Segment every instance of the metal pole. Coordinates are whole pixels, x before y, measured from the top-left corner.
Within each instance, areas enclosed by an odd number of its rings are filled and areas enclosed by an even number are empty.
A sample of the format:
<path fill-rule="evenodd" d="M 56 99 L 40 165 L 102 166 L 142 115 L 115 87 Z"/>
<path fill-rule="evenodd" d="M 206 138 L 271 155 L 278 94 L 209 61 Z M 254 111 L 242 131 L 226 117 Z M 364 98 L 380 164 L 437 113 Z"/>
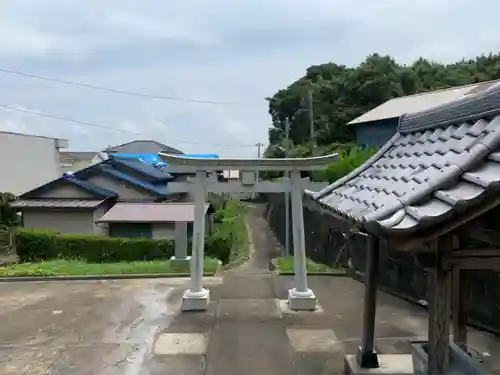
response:
<path fill-rule="evenodd" d="M 285 241 L 284 256 L 290 256 L 290 192 L 286 191 L 284 196 L 285 200 Z M 285 156 L 288 157 L 288 152 L 289 144 L 290 122 L 288 116 L 285 120 L 285 138 L 286 142 L 285 147 Z M 287 177 L 290 184 L 290 176 L 289 171 L 285 172 L 285 177 Z"/>
<path fill-rule="evenodd" d="M 260 143 L 260 142 L 256 144 L 257 148 L 257 156 L 259 160 L 261 157 L 261 148 L 263 145 L 263 143 Z M 259 172 L 257 169 L 255 172 L 255 176 L 257 183 L 259 180 Z M 254 200 L 257 196 L 257 193 L 253 192 L 251 195 Z"/>

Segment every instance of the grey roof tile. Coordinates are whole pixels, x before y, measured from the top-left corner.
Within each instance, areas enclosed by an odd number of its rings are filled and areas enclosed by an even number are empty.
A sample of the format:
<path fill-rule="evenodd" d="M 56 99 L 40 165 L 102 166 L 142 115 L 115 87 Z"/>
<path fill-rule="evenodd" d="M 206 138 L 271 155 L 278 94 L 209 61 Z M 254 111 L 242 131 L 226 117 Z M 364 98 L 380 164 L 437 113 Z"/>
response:
<path fill-rule="evenodd" d="M 21 209 L 24 208 L 45 208 L 43 209 L 52 208 L 95 208 L 105 201 L 103 200 L 94 200 L 72 199 L 19 199 L 11 203 L 12 207 Z"/>
<path fill-rule="evenodd" d="M 500 189 L 500 85 L 496 84 L 485 90 L 439 107 L 403 118 L 397 134 L 361 167 L 317 193 L 305 192 L 326 210 L 344 218 L 370 231 L 409 233 L 428 227 L 437 222 L 441 222 L 483 200 L 492 189 Z"/>

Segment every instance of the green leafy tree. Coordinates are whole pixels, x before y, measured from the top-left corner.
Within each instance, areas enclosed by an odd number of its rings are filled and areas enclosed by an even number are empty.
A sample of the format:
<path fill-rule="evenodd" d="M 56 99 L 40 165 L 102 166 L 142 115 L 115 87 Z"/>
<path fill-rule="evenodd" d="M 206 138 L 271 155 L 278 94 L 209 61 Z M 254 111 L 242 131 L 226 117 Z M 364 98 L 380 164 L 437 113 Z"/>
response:
<path fill-rule="evenodd" d="M 290 139 L 293 146 L 289 151 L 290 156 L 306 156 L 305 148 L 310 148 L 309 120 L 306 99 L 308 91 L 312 90 L 315 127 L 319 153 L 333 150 L 331 146 L 355 142 L 354 128 L 346 123 L 392 98 L 440 89 L 498 79 L 500 78 L 500 54 L 483 55 L 473 59 L 459 61 L 451 64 L 443 64 L 422 58 L 409 65 L 398 64 L 392 57 L 372 54 L 354 68 L 332 62 L 309 67 L 304 76 L 286 88 L 280 90 L 268 99 L 272 125 L 269 131 L 269 150 L 265 153 L 269 157 L 282 157 L 281 149 L 284 145 L 285 118 L 290 120 Z"/>
<path fill-rule="evenodd" d="M 18 224 L 18 217 L 16 211 L 11 207 L 11 203 L 17 198 L 13 194 L 9 193 L 0 193 L 0 225 L 9 226 L 13 226 Z"/>

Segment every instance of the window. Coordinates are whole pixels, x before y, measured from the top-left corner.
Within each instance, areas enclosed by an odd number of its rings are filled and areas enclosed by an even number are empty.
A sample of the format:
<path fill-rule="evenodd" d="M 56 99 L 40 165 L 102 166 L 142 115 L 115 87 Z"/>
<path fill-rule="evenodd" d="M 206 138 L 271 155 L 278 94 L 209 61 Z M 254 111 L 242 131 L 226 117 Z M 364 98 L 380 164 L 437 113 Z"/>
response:
<path fill-rule="evenodd" d="M 152 225 L 149 223 L 110 223 L 109 232 L 111 237 L 134 238 L 152 238 Z"/>

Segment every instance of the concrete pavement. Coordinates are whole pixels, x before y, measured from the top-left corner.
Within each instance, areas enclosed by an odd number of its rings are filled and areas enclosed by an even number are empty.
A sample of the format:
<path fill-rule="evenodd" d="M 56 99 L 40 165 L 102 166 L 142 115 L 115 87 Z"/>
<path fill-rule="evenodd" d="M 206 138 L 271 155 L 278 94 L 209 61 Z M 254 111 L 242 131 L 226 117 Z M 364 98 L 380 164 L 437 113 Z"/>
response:
<path fill-rule="evenodd" d="M 207 312 L 180 313 L 180 301 L 187 279 L 169 279 L 0 283 L 0 375 L 39 375 L 46 374 L 85 375 L 175 375 L 244 375 L 248 374 L 277 375 L 294 374 L 301 375 L 342 374 L 344 353 L 354 353 L 359 344 L 363 291 L 363 284 L 344 277 L 310 277 L 310 286 L 317 295 L 321 308 L 314 312 L 290 312 L 286 305 L 286 292 L 293 284 L 292 277 L 278 277 L 267 270 L 268 260 L 277 254 L 276 242 L 268 230 L 264 220 L 256 209 L 250 219 L 254 255 L 252 261 L 243 266 L 225 273 L 222 278 L 205 278 L 205 286 L 211 289 L 211 302 Z M 382 292 L 379 296 L 376 333 L 379 353 L 409 353 L 409 339 L 417 339 L 427 336 L 427 311 Z M 500 368 L 500 339 L 470 328 L 470 344 L 475 348 L 492 354 L 494 367 Z"/>

